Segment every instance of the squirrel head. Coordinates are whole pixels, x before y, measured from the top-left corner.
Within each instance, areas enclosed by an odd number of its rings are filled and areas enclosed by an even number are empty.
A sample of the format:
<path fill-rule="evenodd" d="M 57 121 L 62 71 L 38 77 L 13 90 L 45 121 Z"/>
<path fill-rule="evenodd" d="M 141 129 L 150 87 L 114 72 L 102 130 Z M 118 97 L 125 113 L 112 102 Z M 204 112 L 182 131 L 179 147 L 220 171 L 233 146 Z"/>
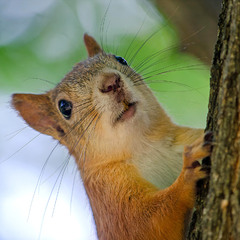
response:
<path fill-rule="evenodd" d="M 126 60 L 121 57 L 105 53 L 96 41 L 90 35 L 84 34 L 84 40 L 88 55 L 88 59 L 77 63 L 72 69 L 55 88 L 43 94 L 38 95 L 32 94 L 14 94 L 12 97 L 12 105 L 19 113 L 24 120 L 33 128 L 41 133 L 50 135 L 65 145 L 74 156 L 78 158 L 83 155 L 83 151 L 87 152 L 92 159 L 96 158 L 101 159 L 121 159 L 123 155 L 130 156 L 134 150 L 148 133 L 154 129 L 154 125 L 166 116 L 151 91 L 145 84 L 141 76 L 137 73 L 127 64 Z"/>

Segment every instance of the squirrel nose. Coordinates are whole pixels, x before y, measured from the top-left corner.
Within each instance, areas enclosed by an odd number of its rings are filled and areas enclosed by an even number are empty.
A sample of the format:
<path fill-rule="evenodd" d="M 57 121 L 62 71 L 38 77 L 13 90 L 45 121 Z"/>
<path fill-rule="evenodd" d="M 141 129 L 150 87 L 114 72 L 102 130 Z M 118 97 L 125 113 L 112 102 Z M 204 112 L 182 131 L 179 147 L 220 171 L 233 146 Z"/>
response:
<path fill-rule="evenodd" d="M 105 76 L 104 77 L 104 78 L 101 89 L 99 90 L 103 93 L 108 93 L 113 91 L 114 92 L 121 90 L 121 79 L 119 75 L 117 74 L 110 74 Z"/>

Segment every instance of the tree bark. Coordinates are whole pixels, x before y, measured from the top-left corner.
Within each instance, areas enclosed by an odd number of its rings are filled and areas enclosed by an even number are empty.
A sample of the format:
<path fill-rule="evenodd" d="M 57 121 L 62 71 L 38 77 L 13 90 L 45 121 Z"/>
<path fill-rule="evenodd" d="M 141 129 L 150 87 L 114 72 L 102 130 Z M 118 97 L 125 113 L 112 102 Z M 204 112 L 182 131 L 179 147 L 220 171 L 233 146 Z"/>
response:
<path fill-rule="evenodd" d="M 196 56 L 209 65 L 210 65 L 213 57 L 214 47 L 216 41 L 217 31 L 217 21 L 220 10 L 220 6 L 221 0 L 158 0 L 152 0 L 156 5 L 161 13 L 165 14 L 169 20 L 175 26 L 177 31 L 180 38 L 181 43 L 184 47 L 187 43 L 187 48 L 183 48 L 189 53 Z M 194 44 L 188 44 L 189 42 Z"/>
<path fill-rule="evenodd" d="M 197 210 L 193 216 L 193 220 L 188 237 L 188 239 L 196 239 L 200 240 L 213 239 L 234 240 L 240 239 L 240 4 L 239 0 L 223 0 L 222 11 L 219 17 L 219 30 L 218 39 L 215 50 L 211 72 L 209 110 L 207 121 L 207 129 L 214 131 L 215 141 L 213 152 L 211 157 L 212 167 L 208 192 L 208 183 L 205 181 L 197 202 Z"/>

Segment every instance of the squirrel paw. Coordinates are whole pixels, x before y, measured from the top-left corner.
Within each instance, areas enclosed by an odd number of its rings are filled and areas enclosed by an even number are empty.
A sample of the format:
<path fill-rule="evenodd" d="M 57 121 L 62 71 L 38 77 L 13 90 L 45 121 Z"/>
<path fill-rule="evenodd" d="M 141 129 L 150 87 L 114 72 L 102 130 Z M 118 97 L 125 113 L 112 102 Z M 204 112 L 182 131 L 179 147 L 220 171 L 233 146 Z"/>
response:
<path fill-rule="evenodd" d="M 209 167 L 203 167 L 197 160 L 207 157 L 211 155 L 212 149 L 213 136 L 212 132 L 206 132 L 203 138 L 202 137 L 196 140 L 192 145 L 184 147 L 183 159 L 184 161 L 183 167 L 185 172 L 185 177 L 187 177 L 187 179 L 191 179 L 195 181 L 202 179 L 208 176 L 210 171 Z"/>

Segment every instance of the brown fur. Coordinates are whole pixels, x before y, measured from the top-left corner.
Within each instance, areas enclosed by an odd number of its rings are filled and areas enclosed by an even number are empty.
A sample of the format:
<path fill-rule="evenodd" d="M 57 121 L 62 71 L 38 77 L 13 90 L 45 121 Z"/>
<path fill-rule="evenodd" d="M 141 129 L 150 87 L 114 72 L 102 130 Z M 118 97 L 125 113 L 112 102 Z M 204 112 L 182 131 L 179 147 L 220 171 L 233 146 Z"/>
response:
<path fill-rule="evenodd" d="M 100 53 L 101 52 L 102 52 L 101 48 L 95 40 L 96 39 L 94 39 L 90 36 L 86 34 L 84 36 L 85 47 L 86 46 L 88 52 L 88 56 L 91 57 L 95 56 L 95 55 Z"/>
<path fill-rule="evenodd" d="M 99 240 L 122 240 L 126 239 L 133 240 L 159 239 L 164 240 L 179 240 L 184 238 L 188 220 L 195 201 L 195 183 L 207 175 L 195 161 L 210 154 L 210 145 L 203 145 L 203 130 L 175 126 L 159 104 L 148 87 L 143 82 L 137 87 L 132 83 L 142 78 L 128 66 L 123 67 L 114 57 L 103 52 L 99 45 L 92 37 L 85 35 L 84 40 L 90 58 L 83 62 L 78 63 L 56 88 L 43 95 L 21 94 L 14 94 L 12 103 L 15 108 L 30 126 L 42 133 L 50 135 L 68 147 L 70 153 L 74 155 L 80 171 L 89 198 L 96 224 Z M 158 172 L 152 173 L 158 170 L 164 174 L 169 174 L 168 170 L 163 167 L 168 166 L 181 173 L 171 186 L 163 190 L 158 190 Z M 62 98 L 73 103 L 72 115 L 69 120 L 64 119 L 58 108 L 58 103 Z M 118 121 L 122 113 L 130 108 L 129 103 L 135 103 L 136 112 L 128 119 Z M 114 85 L 114 90 L 108 91 L 108 87 L 116 81 L 118 75 L 121 82 Z M 196 140 L 190 147 L 185 147 L 183 155 L 183 164 L 181 164 L 181 157 L 184 145 L 190 144 Z"/>

